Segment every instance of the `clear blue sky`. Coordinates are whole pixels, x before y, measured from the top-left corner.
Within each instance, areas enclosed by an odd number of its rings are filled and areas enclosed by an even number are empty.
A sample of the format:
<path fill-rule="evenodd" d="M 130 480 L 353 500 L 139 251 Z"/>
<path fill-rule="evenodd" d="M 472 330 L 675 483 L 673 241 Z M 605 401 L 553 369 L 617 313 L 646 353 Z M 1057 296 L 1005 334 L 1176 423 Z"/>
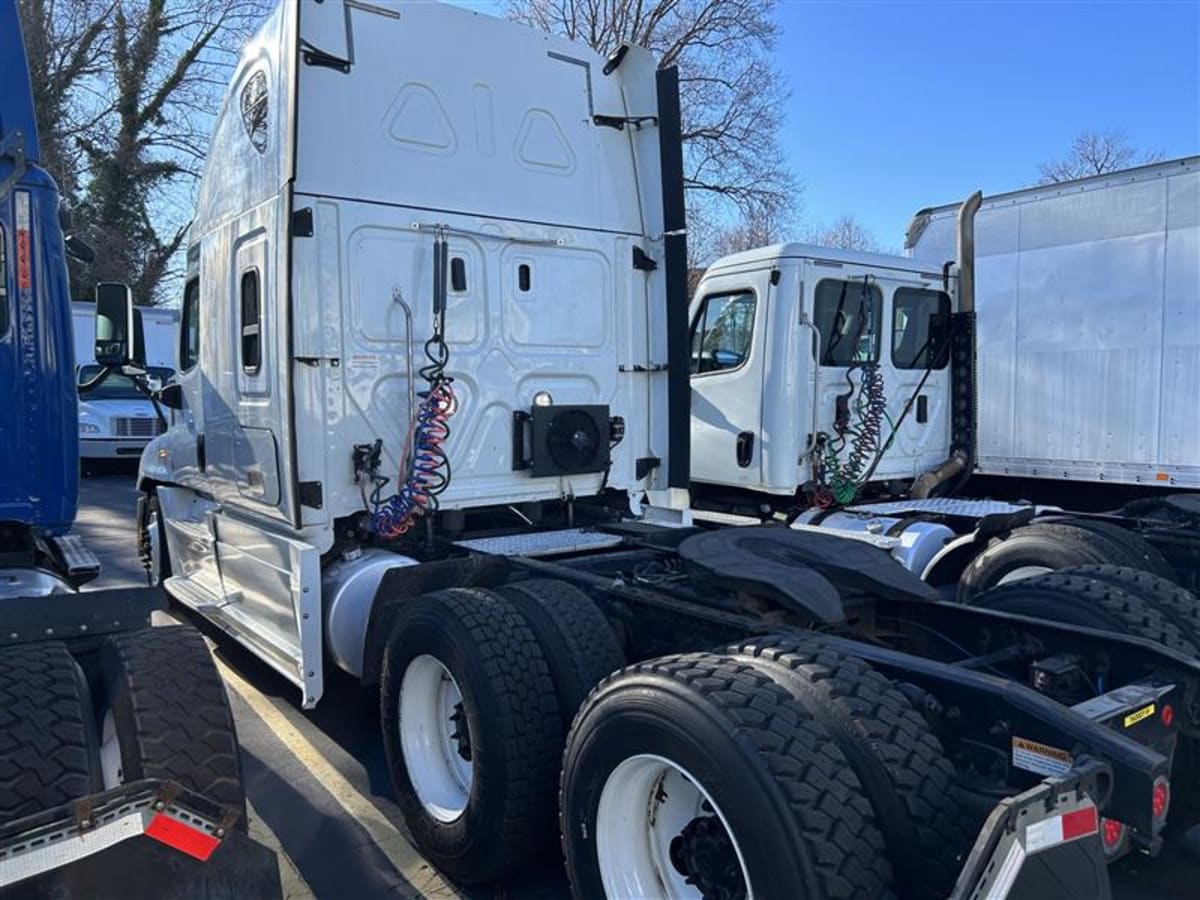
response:
<path fill-rule="evenodd" d="M 1168 159 L 1200 152 L 1200 2 L 1012 2 L 890 3 L 780 1 L 778 15 L 782 31 L 775 56 L 792 90 L 782 144 L 804 186 L 805 220 L 827 221 L 852 212 L 885 246 L 900 247 L 911 214 L 923 206 L 956 200 L 977 187 L 990 194 L 1022 187 L 1036 180 L 1038 163 L 1064 155 L 1080 130 L 1122 129 L 1139 149 L 1162 151 Z"/>

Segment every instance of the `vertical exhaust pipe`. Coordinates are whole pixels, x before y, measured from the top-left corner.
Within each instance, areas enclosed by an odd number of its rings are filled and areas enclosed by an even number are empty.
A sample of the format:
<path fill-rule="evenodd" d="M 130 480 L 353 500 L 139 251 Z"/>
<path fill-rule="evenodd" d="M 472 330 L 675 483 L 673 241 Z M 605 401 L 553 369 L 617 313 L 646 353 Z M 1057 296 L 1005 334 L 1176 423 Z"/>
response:
<path fill-rule="evenodd" d="M 957 242 L 956 254 L 958 267 L 958 312 L 975 312 L 975 217 L 982 203 L 983 197 L 981 191 L 976 191 L 963 202 L 959 209 L 956 222 Z"/>
<path fill-rule="evenodd" d="M 958 281 L 957 302 L 951 340 L 951 412 L 950 457 L 933 469 L 919 476 L 910 487 L 910 497 L 916 499 L 927 498 L 952 479 L 957 479 L 946 493 L 953 494 L 963 485 L 973 470 L 976 457 L 977 429 L 975 279 L 975 217 L 982 204 L 982 192 L 976 191 L 961 204 L 956 220 Z"/>

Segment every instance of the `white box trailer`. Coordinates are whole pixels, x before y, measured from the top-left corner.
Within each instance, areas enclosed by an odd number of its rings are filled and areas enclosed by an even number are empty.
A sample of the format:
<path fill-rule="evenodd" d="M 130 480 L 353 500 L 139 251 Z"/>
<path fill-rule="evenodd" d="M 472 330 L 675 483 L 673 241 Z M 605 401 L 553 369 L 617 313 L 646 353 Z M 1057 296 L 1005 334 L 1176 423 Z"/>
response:
<path fill-rule="evenodd" d="M 1191 157 L 1065 183 L 1046 185 L 985 198 L 976 220 L 978 392 L 978 472 L 982 474 L 1200 488 L 1200 157 Z M 916 213 L 905 242 L 914 260 L 936 267 L 955 259 L 954 206 L 941 206 Z"/>

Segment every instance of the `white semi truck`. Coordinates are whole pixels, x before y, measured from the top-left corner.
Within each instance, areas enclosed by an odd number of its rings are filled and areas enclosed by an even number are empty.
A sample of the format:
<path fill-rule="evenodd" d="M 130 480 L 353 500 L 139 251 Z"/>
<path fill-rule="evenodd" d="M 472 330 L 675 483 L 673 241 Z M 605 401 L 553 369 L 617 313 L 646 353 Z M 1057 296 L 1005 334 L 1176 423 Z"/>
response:
<path fill-rule="evenodd" d="M 79 404 L 79 433 L 80 457 L 86 468 L 88 459 L 138 458 L 150 439 L 166 430 L 166 421 L 131 376 L 111 372 L 103 381 L 81 396 Z M 149 382 L 158 387 L 175 376 L 178 333 L 178 310 L 142 307 L 140 311 L 144 338 L 144 359 Z M 81 386 L 93 382 L 103 369 L 94 359 L 95 335 L 95 303 L 72 302 L 77 380 Z"/>
<path fill-rule="evenodd" d="M 1200 157 L 984 199 L 977 217 L 975 302 L 965 301 L 954 263 L 972 249 L 956 247 L 956 206 L 918 212 L 909 230 L 910 258 L 790 244 L 759 249 L 721 259 L 706 272 L 692 302 L 693 500 L 702 508 L 755 519 L 778 514 L 800 526 L 833 529 L 882 545 L 927 582 L 969 599 L 991 585 L 1072 565 L 1109 563 L 1138 566 L 1196 590 L 1200 581 Z"/>
<path fill-rule="evenodd" d="M 448 5 L 331 1 L 281 5 L 244 50 L 215 130 L 187 253 L 179 381 L 160 392 L 179 422 L 145 449 L 139 474 L 141 547 L 150 575 L 177 603 L 216 624 L 294 685 L 302 708 L 318 703 L 329 665 L 379 689 L 381 730 L 392 781 L 409 830 L 424 856 L 461 883 L 493 881 L 563 848 L 576 897 L 1051 897 L 1104 895 L 1108 859 L 1161 846 L 1167 821 L 1187 823 L 1200 793 L 1181 757 L 1200 714 L 1190 702 L 1200 688 L 1194 633 L 1165 625 L 1158 595 L 1130 581 L 1105 590 L 1142 614 L 1123 635 L 946 602 L 880 550 L 841 538 L 771 526 L 709 529 L 690 524 L 686 263 L 677 75 L 634 46 L 601 58 L 586 47 Z M 1035 596 L 1067 597 L 1100 583 L 1082 576 Z"/>

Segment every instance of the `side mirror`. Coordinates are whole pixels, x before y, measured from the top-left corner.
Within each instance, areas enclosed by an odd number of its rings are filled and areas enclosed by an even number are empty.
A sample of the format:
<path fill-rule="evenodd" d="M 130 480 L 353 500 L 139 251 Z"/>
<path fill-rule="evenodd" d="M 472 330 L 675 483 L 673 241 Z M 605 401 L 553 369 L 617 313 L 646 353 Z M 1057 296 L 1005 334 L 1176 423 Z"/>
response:
<path fill-rule="evenodd" d="M 96 289 L 95 343 L 95 360 L 102 366 L 122 367 L 136 362 L 141 328 L 140 315 L 134 308 L 131 291 L 127 285 L 116 283 L 98 283 Z"/>
<path fill-rule="evenodd" d="M 184 399 L 182 385 L 175 381 L 164 386 L 156 393 L 156 398 L 161 405 L 174 410 L 182 410 L 184 406 Z"/>
<path fill-rule="evenodd" d="M 95 250 L 81 238 L 71 234 L 67 234 L 64 239 L 65 247 L 67 254 L 78 261 L 87 264 L 94 263 L 96 256 Z"/>

